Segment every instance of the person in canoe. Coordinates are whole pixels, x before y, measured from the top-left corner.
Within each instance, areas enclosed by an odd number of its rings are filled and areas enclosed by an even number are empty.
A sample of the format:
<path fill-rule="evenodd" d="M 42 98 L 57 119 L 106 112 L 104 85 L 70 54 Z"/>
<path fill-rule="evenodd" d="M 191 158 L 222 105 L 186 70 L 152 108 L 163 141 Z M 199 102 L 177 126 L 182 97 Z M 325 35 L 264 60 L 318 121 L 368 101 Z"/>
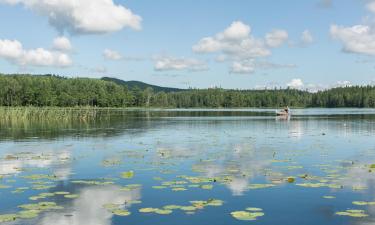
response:
<path fill-rule="evenodd" d="M 282 116 L 288 116 L 290 114 L 290 110 L 288 106 L 287 105 L 284 109 L 278 112 L 277 111 L 277 115 Z"/>

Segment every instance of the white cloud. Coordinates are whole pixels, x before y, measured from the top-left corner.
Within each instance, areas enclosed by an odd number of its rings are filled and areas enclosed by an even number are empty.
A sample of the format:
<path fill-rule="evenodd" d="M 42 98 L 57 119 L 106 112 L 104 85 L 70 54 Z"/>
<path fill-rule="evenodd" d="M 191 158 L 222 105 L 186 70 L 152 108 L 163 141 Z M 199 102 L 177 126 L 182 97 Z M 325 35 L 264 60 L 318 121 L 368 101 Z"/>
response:
<path fill-rule="evenodd" d="M 337 81 L 336 84 L 332 85 L 331 88 L 346 87 L 351 87 L 352 85 L 350 81 L 346 81 L 347 80 L 343 81 Z"/>
<path fill-rule="evenodd" d="M 367 3 L 366 7 L 367 9 L 368 10 L 373 13 L 375 13 L 375 1 L 369 1 L 371 2 Z"/>
<path fill-rule="evenodd" d="M 215 39 L 216 38 L 208 37 L 204 37 L 206 38 L 201 39 L 197 44 L 193 46 L 193 51 L 199 53 L 210 53 L 218 51 L 220 51 L 222 47 L 222 45 L 220 41 Z"/>
<path fill-rule="evenodd" d="M 53 51 L 46 50 L 42 48 L 31 49 L 29 50 L 24 49 L 22 45 L 19 41 L 15 40 L 0 40 L 0 57 L 20 66 L 51 66 L 66 67 L 72 65 L 72 61 L 68 55 L 64 53 Z"/>
<path fill-rule="evenodd" d="M 206 37 L 200 40 L 197 44 L 193 46 L 193 51 L 197 53 L 209 53 L 220 52 L 233 58 L 242 59 L 246 59 L 258 57 L 264 57 L 270 55 L 271 53 L 267 48 L 263 40 L 254 38 L 251 34 L 251 28 L 247 25 L 240 21 L 235 21 L 227 28 L 224 31 L 217 34 L 213 37 Z"/>
<path fill-rule="evenodd" d="M 231 62 L 230 71 L 232 73 L 251 73 L 255 71 L 256 67 L 255 59 L 271 56 L 271 52 L 270 48 L 278 47 L 284 43 L 288 38 L 288 33 L 284 30 L 274 30 L 267 34 L 265 38 L 257 38 L 252 35 L 252 31 L 250 26 L 240 21 L 236 21 L 223 31 L 211 37 L 204 37 L 196 44 L 192 48 L 195 53 L 217 53 L 216 62 Z"/>
<path fill-rule="evenodd" d="M 249 74 L 254 72 L 255 71 L 254 64 L 253 62 L 239 62 L 235 61 L 234 63 L 233 61 L 230 71 L 231 73 L 244 74 Z"/>
<path fill-rule="evenodd" d="M 0 0 L 0 3 L 15 4 L 21 4 L 39 14 L 48 17 L 50 25 L 51 25 L 61 32 L 66 31 L 72 33 L 84 34 L 91 33 L 107 33 L 121 30 L 126 27 L 129 27 L 137 30 L 141 29 L 141 24 L 142 18 L 123 6 L 115 3 L 111 0 L 65 0 L 63 1 L 53 0 Z"/>
<path fill-rule="evenodd" d="M 274 30 L 269 33 L 267 33 L 265 37 L 266 43 L 269 47 L 278 47 L 280 46 L 288 40 L 288 35 L 287 31 L 283 30 Z"/>
<path fill-rule="evenodd" d="M 53 48 L 57 50 L 64 51 L 68 51 L 72 50 L 72 46 L 70 40 L 67 38 L 63 36 L 59 37 L 58 37 L 54 39 L 53 44 Z"/>
<path fill-rule="evenodd" d="M 208 70 L 208 67 L 206 63 L 202 61 L 196 59 L 190 58 L 185 58 L 165 57 L 156 57 L 155 60 L 155 64 L 154 69 L 157 71 L 163 71 L 180 70 L 195 71 L 199 71 Z"/>
<path fill-rule="evenodd" d="M 292 79 L 288 84 L 287 82 L 287 87 L 291 88 L 292 89 L 303 89 L 304 85 L 303 81 L 301 79 L 297 78 L 294 79 Z"/>
<path fill-rule="evenodd" d="M 109 49 L 105 49 L 103 53 L 104 58 L 111 60 L 121 60 L 123 57 L 120 53 L 114 50 Z"/>
<path fill-rule="evenodd" d="M 302 33 L 301 37 L 301 41 L 303 45 L 307 45 L 313 43 L 314 41 L 314 39 L 310 31 L 308 30 L 304 30 Z"/>
<path fill-rule="evenodd" d="M 336 39 L 342 42 L 343 46 L 343 51 L 353 53 L 372 55 L 375 55 L 375 34 L 374 30 L 370 26 L 364 25 L 357 25 L 350 27 L 346 27 L 335 25 L 331 25 L 330 31 L 332 38 Z"/>
<path fill-rule="evenodd" d="M 239 40 L 247 39 L 250 34 L 251 30 L 250 26 L 247 25 L 240 21 L 234 21 L 226 30 L 225 28 L 224 32 L 220 33 L 218 38 L 224 40 L 234 40 L 232 41 Z"/>

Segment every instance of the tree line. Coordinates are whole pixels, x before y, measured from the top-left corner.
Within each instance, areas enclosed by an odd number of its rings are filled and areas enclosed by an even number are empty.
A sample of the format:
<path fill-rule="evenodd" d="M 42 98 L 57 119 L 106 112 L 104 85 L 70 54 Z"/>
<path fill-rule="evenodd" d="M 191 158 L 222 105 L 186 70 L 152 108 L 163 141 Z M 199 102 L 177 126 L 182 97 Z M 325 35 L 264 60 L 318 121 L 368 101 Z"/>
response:
<path fill-rule="evenodd" d="M 375 107 L 375 87 L 371 86 L 359 86 L 335 88 L 315 93 L 300 90 L 290 89 L 256 90 L 228 90 L 219 88 L 205 89 L 193 89 L 171 92 L 155 91 L 149 87 L 142 89 L 135 87 L 129 88 L 125 85 L 120 85 L 113 82 L 98 79 L 84 78 L 67 78 L 50 75 L 37 76 L 33 75 L 0 75 L 0 106 L 35 106 L 40 107 L 51 106 L 64 107 L 85 106 L 108 107 L 160 107 L 187 108 L 202 107 L 219 108 L 242 107 L 282 107 L 287 105 L 291 107 Z"/>

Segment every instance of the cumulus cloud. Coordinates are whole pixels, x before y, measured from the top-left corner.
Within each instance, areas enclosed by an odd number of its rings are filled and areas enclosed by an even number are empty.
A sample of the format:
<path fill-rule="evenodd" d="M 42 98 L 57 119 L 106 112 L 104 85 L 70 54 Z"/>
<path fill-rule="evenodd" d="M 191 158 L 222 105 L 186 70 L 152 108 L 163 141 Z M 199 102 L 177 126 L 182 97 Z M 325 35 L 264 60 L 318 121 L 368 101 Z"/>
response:
<path fill-rule="evenodd" d="M 368 2 L 366 6 L 367 10 L 368 10 L 373 13 L 375 13 L 375 1 L 372 1 Z"/>
<path fill-rule="evenodd" d="M 330 29 L 330 33 L 333 38 L 342 42 L 343 46 L 342 50 L 345 52 L 362 54 L 371 55 L 375 55 L 375 34 L 374 29 L 369 26 L 365 25 L 356 25 L 351 27 L 347 27 L 335 25 L 332 25 Z"/>
<path fill-rule="evenodd" d="M 310 44 L 314 42 L 314 39 L 310 31 L 308 30 L 304 30 L 301 35 L 301 42 L 303 45 L 307 45 Z"/>
<path fill-rule="evenodd" d="M 242 62 L 235 62 L 237 61 L 233 62 L 230 71 L 231 73 L 244 74 L 249 74 L 254 72 L 255 71 L 254 64 L 253 62 L 246 62 L 248 61 Z"/>
<path fill-rule="evenodd" d="M 175 70 L 183 71 L 181 70 L 194 71 L 199 71 L 208 70 L 208 68 L 207 63 L 204 62 L 196 59 L 190 58 L 186 58 L 166 57 L 156 57 L 155 60 L 154 58 L 155 62 L 154 69 L 157 71 L 171 71 Z"/>
<path fill-rule="evenodd" d="M 114 50 L 109 49 L 105 49 L 103 53 L 103 57 L 109 60 L 121 60 L 123 57 L 120 53 Z"/>
<path fill-rule="evenodd" d="M 113 0 L 78 0 L 80 1 L 72 0 L 60 1 L 42 0 L 0 0 L 0 3 L 4 3 L 13 5 L 17 4 L 21 4 L 35 12 L 41 15 L 48 17 L 49 23 L 59 31 L 62 32 L 66 31 L 72 33 L 77 34 L 106 33 L 118 31 L 126 27 L 129 27 L 136 30 L 140 30 L 142 18 L 138 15 L 134 14 L 131 10 L 121 5 L 113 3 Z"/>
<path fill-rule="evenodd" d="M 58 37 L 54 39 L 53 44 L 53 48 L 60 51 L 68 51 L 72 50 L 72 46 L 70 40 L 67 38 L 63 36 L 59 37 Z"/>
<path fill-rule="evenodd" d="M 201 39 L 197 44 L 193 46 L 193 51 L 197 53 L 208 53 L 221 52 L 234 58 L 241 59 L 247 59 L 257 57 L 263 57 L 267 56 L 271 54 L 270 50 L 268 49 L 263 40 L 257 39 L 251 35 L 251 28 L 247 25 L 240 21 L 235 21 L 227 28 L 224 31 L 217 34 L 213 37 L 206 37 Z"/>
<path fill-rule="evenodd" d="M 198 41 L 192 48 L 195 53 L 217 53 L 216 62 L 231 61 L 230 72 L 233 73 L 254 73 L 256 64 L 255 65 L 254 59 L 263 58 L 271 55 L 271 49 L 282 45 L 288 38 L 288 33 L 284 30 L 276 29 L 266 34 L 264 38 L 257 38 L 253 36 L 251 27 L 241 21 L 234 21 L 229 27 L 213 36 L 209 37 L 205 37 Z"/>
<path fill-rule="evenodd" d="M 287 82 L 287 87 L 291 88 L 292 89 L 302 89 L 304 88 L 304 84 L 302 80 L 303 79 L 296 78 L 294 79 L 292 79 L 288 84 Z"/>
<path fill-rule="evenodd" d="M 283 30 L 274 30 L 271 32 L 266 34 L 265 38 L 266 42 L 266 44 L 270 47 L 278 47 L 280 46 L 288 40 L 288 35 L 287 31 Z"/>
<path fill-rule="evenodd" d="M 66 67 L 72 65 L 72 61 L 68 55 L 57 51 L 52 51 L 41 48 L 31 49 L 24 49 L 22 44 L 16 40 L 0 40 L 0 58 L 7 60 L 12 63 L 22 66 L 51 66 Z"/>

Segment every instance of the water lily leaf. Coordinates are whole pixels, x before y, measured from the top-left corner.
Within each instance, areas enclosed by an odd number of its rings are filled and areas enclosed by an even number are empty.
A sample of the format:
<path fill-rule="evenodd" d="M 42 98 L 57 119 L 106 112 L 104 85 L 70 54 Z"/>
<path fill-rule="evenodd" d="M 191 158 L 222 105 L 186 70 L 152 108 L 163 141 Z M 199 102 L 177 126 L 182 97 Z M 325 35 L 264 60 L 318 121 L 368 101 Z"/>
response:
<path fill-rule="evenodd" d="M 273 184 L 251 184 L 247 187 L 250 189 L 257 189 L 268 188 L 276 186 Z"/>
<path fill-rule="evenodd" d="M 264 213 L 262 212 L 256 212 L 240 211 L 235 211 L 230 214 L 235 218 L 239 220 L 248 220 L 246 221 L 256 220 L 258 216 L 259 217 L 264 216 Z"/>
<path fill-rule="evenodd" d="M 361 201 L 353 201 L 352 204 L 357 205 L 363 206 L 364 205 L 375 205 L 375 202 L 371 202 Z"/>
<path fill-rule="evenodd" d="M 76 194 L 68 194 L 63 196 L 66 198 L 73 199 L 75 198 L 78 198 L 80 196 Z"/>
<path fill-rule="evenodd" d="M 155 208 L 142 208 L 138 210 L 140 211 L 138 212 L 145 213 L 151 213 L 156 211 L 157 210 L 159 209 Z"/>
<path fill-rule="evenodd" d="M 206 185 L 202 185 L 201 188 L 207 190 L 211 190 L 213 187 L 213 185 L 207 184 Z"/>
<path fill-rule="evenodd" d="M 129 216 L 131 214 L 128 210 L 120 209 L 115 209 L 111 211 L 114 215 L 121 216 Z"/>
<path fill-rule="evenodd" d="M 341 216 L 358 217 L 356 218 L 366 217 L 369 215 L 365 213 L 364 210 L 347 210 L 345 211 L 337 212 L 334 214 Z"/>
<path fill-rule="evenodd" d="M 2 214 L 4 215 L 0 215 L 0 223 L 5 222 L 15 221 L 17 219 L 18 215 L 16 214 Z"/>
<path fill-rule="evenodd" d="M 248 211 L 250 211 L 257 212 L 262 211 L 262 209 L 261 208 L 249 207 L 245 209 Z"/>
<path fill-rule="evenodd" d="M 174 211 L 167 209 L 159 209 L 155 210 L 156 215 L 157 214 L 164 215 L 170 214 Z"/>
<path fill-rule="evenodd" d="M 323 198 L 328 199 L 335 199 L 337 197 L 333 196 L 323 196 Z"/>
<path fill-rule="evenodd" d="M 132 171 L 125 171 L 127 172 L 122 172 L 121 175 L 121 177 L 125 179 L 129 179 L 133 178 L 134 174 L 134 172 Z"/>

